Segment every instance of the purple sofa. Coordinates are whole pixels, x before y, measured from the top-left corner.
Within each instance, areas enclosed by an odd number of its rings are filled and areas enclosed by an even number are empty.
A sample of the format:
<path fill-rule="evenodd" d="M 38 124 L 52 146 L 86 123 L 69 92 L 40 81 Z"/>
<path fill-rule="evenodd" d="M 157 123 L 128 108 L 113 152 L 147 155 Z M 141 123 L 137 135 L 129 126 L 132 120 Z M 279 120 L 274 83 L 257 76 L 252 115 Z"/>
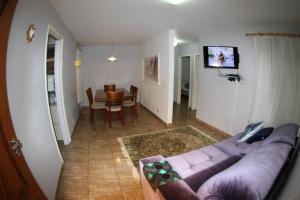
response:
<path fill-rule="evenodd" d="M 265 199 L 268 194 L 285 163 L 291 150 L 296 144 L 299 126 L 295 124 L 284 124 L 273 131 L 271 135 L 264 140 L 255 142 L 251 144 L 243 142 L 238 142 L 240 134 L 212 145 L 182 154 L 166 158 L 160 155 L 148 158 L 141 159 L 139 162 L 140 168 L 142 190 L 145 200 L 204 200 L 224 200 L 229 199 L 258 200 Z M 160 160 L 167 160 L 181 177 L 183 179 L 176 182 L 169 183 L 161 186 L 155 191 L 151 188 L 143 173 L 143 166 L 149 162 L 159 161 Z"/>

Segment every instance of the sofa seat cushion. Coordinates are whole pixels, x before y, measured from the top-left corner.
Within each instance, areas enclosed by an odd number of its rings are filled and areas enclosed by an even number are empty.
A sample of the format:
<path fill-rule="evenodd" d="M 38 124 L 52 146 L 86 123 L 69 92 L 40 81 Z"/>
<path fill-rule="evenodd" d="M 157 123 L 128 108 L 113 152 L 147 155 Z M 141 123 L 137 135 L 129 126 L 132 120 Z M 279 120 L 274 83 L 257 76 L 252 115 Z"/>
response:
<path fill-rule="evenodd" d="M 131 100 L 126 100 L 128 101 L 123 101 L 123 106 L 126 107 L 130 107 L 135 105 L 135 102 Z"/>
<path fill-rule="evenodd" d="M 105 108 L 109 111 L 110 110 L 112 112 L 118 112 L 122 110 L 122 106 L 120 105 L 111 105 L 110 107 L 108 106 Z"/>
<path fill-rule="evenodd" d="M 92 106 L 91 104 L 92 109 L 105 109 L 105 102 L 93 102 Z"/>
<path fill-rule="evenodd" d="M 226 154 L 214 146 L 210 145 L 199 149 L 182 154 L 176 156 L 168 157 L 167 159 L 169 163 L 173 166 L 178 174 L 183 178 L 187 177 L 195 173 L 208 168 L 216 164 L 217 163 L 222 161 L 229 157 L 230 156 Z"/>
<path fill-rule="evenodd" d="M 221 190 L 225 190 L 229 193 L 234 193 L 234 191 L 244 190 L 244 193 L 246 193 L 253 197 L 252 199 L 264 199 L 268 193 L 274 182 L 277 176 L 285 162 L 291 149 L 291 145 L 282 143 L 272 143 L 272 144 L 261 146 L 242 158 L 240 161 L 223 171 L 217 174 L 209 179 L 198 189 L 197 193 L 200 199 L 205 199 L 206 197 L 213 196 Z M 223 189 L 226 185 L 231 187 Z M 238 189 L 236 187 L 242 187 Z"/>
<path fill-rule="evenodd" d="M 224 170 L 231 166 L 240 160 L 242 158 L 239 156 L 231 156 L 224 160 L 218 163 L 217 163 L 210 167 L 206 169 L 196 173 L 190 176 L 185 178 L 184 180 L 191 188 L 194 192 L 198 192 L 197 191 L 201 185 L 211 177 L 218 173 L 219 173 Z"/>

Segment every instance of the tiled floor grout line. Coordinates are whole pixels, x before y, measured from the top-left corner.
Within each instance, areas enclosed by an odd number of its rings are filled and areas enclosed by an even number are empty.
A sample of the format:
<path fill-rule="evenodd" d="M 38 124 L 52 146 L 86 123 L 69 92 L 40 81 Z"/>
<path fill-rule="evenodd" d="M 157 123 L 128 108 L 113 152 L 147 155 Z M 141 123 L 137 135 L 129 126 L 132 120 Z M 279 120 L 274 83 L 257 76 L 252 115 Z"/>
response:
<path fill-rule="evenodd" d="M 89 186 L 90 180 L 90 145 L 91 139 L 89 136 L 88 141 L 88 200 L 90 200 L 90 184 Z M 90 127 L 90 128 L 93 132 L 92 127 Z"/>
<path fill-rule="evenodd" d="M 111 148 L 110 146 L 109 150 L 110 148 L 110 152 L 113 158 L 113 164 L 115 169 L 116 175 L 118 182 L 118 184 L 120 188 L 122 194 L 123 200 L 126 200 L 124 194 L 121 183 L 120 182 L 120 181 L 117 168 L 115 162 L 115 160 L 112 149 Z M 124 130 L 123 128 L 122 134 L 124 134 Z"/>

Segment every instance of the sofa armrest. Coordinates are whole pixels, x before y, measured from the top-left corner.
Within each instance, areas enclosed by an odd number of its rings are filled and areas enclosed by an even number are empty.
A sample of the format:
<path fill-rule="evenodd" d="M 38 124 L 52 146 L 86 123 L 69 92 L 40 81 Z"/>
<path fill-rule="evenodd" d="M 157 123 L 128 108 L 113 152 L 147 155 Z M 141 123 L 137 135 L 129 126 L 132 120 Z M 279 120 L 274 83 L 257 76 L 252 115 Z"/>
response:
<path fill-rule="evenodd" d="M 196 194 L 183 180 L 178 180 L 180 181 L 170 183 L 163 185 L 158 188 L 160 192 L 166 200 L 200 200 L 200 199 Z"/>
<path fill-rule="evenodd" d="M 144 158 L 139 160 L 139 169 L 140 173 L 143 173 L 143 169 L 144 165 L 150 162 L 154 162 L 164 160 L 166 159 L 161 155 L 157 155 L 155 156 Z"/>

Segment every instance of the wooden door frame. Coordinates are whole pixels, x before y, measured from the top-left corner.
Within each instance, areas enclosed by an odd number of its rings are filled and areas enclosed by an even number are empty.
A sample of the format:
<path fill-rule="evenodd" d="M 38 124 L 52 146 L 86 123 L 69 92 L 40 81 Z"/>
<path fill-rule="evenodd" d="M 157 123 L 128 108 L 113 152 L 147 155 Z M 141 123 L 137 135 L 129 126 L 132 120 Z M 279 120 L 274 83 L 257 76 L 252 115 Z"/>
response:
<path fill-rule="evenodd" d="M 11 144 L 7 141 L 12 141 L 13 138 L 17 138 L 15 132 L 10 113 L 9 106 L 7 91 L 6 78 L 6 59 L 8 42 L 10 30 L 11 25 L 14 13 L 18 0 L 7 0 L 3 9 L 0 14 L 0 48 L 0 109 L 0 124 L 1 132 L 0 139 L 4 141 L 5 146 L 13 160 L 16 166 L 21 173 L 20 175 L 29 185 L 28 190 L 29 188 L 27 199 L 47 199 L 32 174 L 28 166 L 21 151 L 21 155 L 15 154 L 11 149 Z M 39 194 L 36 196 L 30 196 L 35 194 Z"/>

